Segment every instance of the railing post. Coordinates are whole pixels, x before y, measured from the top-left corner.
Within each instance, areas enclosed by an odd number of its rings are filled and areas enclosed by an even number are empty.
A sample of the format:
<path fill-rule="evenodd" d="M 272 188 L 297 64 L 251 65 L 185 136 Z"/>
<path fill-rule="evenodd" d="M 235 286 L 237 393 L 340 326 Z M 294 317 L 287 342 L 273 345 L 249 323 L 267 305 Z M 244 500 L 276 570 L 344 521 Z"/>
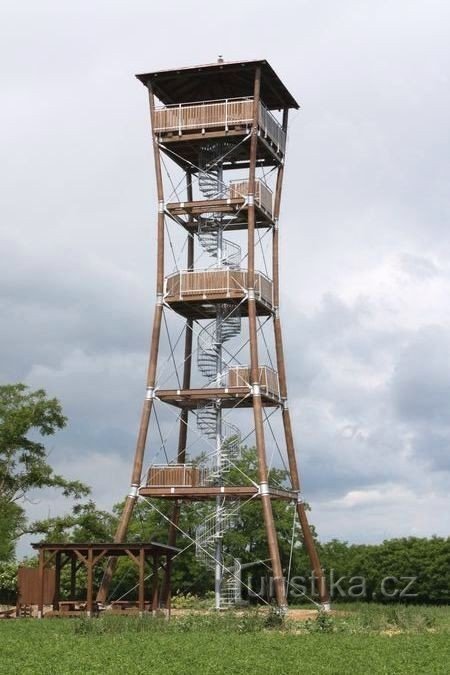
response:
<path fill-rule="evenodd" d="M 227 133 L 228 129 L 228 99 L 225 99 L 225 130 Z"/>
<path fill-rule="evenodd" d="M 182 134 L 182 130 L 181 132 L 182 126 L 182 108 L 181 104 L 179 104 L 178 111 L 178 135 L 181 136 Z"/>

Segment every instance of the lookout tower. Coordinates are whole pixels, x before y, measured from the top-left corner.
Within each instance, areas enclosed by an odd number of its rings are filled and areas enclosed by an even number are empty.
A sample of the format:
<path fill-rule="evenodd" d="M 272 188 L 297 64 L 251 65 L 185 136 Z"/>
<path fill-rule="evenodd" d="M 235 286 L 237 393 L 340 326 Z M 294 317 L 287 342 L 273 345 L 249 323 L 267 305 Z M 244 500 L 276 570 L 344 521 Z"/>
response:
<path fill-rule="evenodd" d="M 221 58 L 215 64 L 142 74 L 137 77 L 148 90 L 158 203 L 156 238 L 156 295 L 146 391 L 133 466 L 131 486 L 115 539 L 123 542 L 136 500 L 161 498 L 174 502 L 168 530 L 168 545 L 175 545 L 180 512 L 185 502 L 210 500 L 212 512 L 194 536 L 197 555 L 214 572 L 216 608 L 232 604 L 239 581 L 238 562 L 224 559 L 223 536 L 244 501 L 259 499 L 266 532 L 276 602 L 280 610 L 288 606 L 273 510 L 274 499 L 294 502 L 312 569 L 318 582 L 321 602 L 327 607 L 328 596 L 302 498 L 290 417 L 279 306 L 279 220 L 289 110 L 299 106 L 267 61 L 225 62 Z M 152 438 L 149 424 L 160 407 L 175 413 L 178 430 L 176 444 L 162 438 L 165 461 L 157 461 L 155 449 L 160 441 Z M 250 438 L 257 451 L 257 479 L 232 480 L 242 446 Z M 279 449 L 290 479 L 290 485 L 273 485 L 270 479 L 270 445 Z M 170 338 L 168 324 L 181 321 L 181 341 Z M 171 385 L 161 371 L 160 356 L 174 372 Z M 104 599 L 113 569 L 109 564 L 99 596 Z M 274 435 L 269 419 L 278 412 L 280 431 Z M 150 448 L 150 466 L 143 472 L 147 436 Z M 165 600 L 170 597 L 170 569 L 166 569 Z M 175 355 L 182 344 L 181 357 Z"/>

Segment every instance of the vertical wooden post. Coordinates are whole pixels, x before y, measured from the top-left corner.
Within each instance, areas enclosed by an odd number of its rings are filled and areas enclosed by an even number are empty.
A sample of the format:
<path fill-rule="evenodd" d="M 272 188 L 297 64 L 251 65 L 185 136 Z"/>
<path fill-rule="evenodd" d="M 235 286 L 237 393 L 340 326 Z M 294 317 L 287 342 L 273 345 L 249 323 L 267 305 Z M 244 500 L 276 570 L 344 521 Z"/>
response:
<path fill-rule="evenodd" d="M 191 317 L 186 320 L 185 333 L 184 360 L 183 371 L 183 381 L 182 386 L 184 390 L 190 389 L 192 362 L 193 326 L 193 321 Z M 187 408 L 182 408 L 180 415 L 179 436 L 178 441 L 177 462 L 182 464 L 185 463 L 188 425 L 188 416 L 189 412 Z M 177 500 L 173 506 L 168 535 L 168 545 L 175 547 L 180 513 L 180 504 Z M 171 560 L 168 557 L 161 590 L 161 603 L 166 606 L 170 597 Z M 189 230 L 187 245 L 187 270 L 193 269 L 194 261 L 194 234 Z M 187 191 L 187 198 L 188 202 L 193 201 L 192 178 L 192 173 L 189 169 L 186 173 Z M 189 214 L 189 222 L 192 223 L 192 216 Z"/>
<path fill-rule="evenodd" d="M 152 600 L 152 613 L 155 614 L 158 609 L 159 599 L 158 595 L 159 591 L 159 585 L 158 562 L 158 556 L 156 552 L 153 555 L 153 567 Z"/>
<path fill-rule="evenodd" d="M 165 570 L 163 574 L 163 578 L 161 586 L 161 603 L 164 608 L 170 605 L 171 591 L 171 574 L 172 560 L 168 556 Z M 180 503 L 177 501 L 172 508 L 171 520 L 169 527 L 168 540 L 168 546 L 175 546 L 176 542 L 177 530 L 180 517 Z"/>
<path fill-rule="evenodd" d="M 300 496 L 300 482 L 290 415 L 288 405 L 287 382 L 284 353 L 279 307 L 279 220 L 282 186 L 284 174 L 284 162 L 278 167 L 273 216 L 274 220 L 272 254 L 273 258 L 272 269 L 274 296 L 274 316 L 273 320 L 274 336 L 280 391 L 282 402 L 282 416 L 292 489 L 298 492 L 298 498 L 296 507 L 303 535 L 305 546 L 314 575 L 318 581 L 319 596 L 322 604 L 326 610 L 329 606 L 329 597 L 323 572 L 309 525 L 304 504 Z M 284 109 L 283 114 L 282 130 L 287 131 L 288 117 L 288 110 Z"/>
<path fill-rule="evenodd" d="M 39 551 L 39 588 L 38 611 L 38 617 L 39 619 L 43 618 L 44 597 L 45 561 L 45 554 L 44 549 L 40 548 Z"/>
<path fill-rule="evenodd" d="M 75 601 L 76 593 L 76 581 L 77 561 L 73 552 L 71 552 L 70 569 L 70 599 Z"/>
<path fill-rule="evenodd" d="M 173 556 L 171 552 L 166 552 L 166 564 L 168 580 L 168 593 L 164 604 L 166 611 L 166 618 L 169 619 L 171 614 L 171 582 L 172 560 Z"/>
<path fill-rule="evenodd" d="M 145 550 L 142 545 L 139 552 L 139 613 L 140 617 L 143 617 L 145 608 Z"/>
<path fill-rule="evenodd" d="M 148 368 L 147 373 L 147 383 L 133 465 L 130 490 L 125 503 L 114 539 L 115 542 L 123 542 L 125 537 L 138 495 L 138 491 L 140 484 L 148 430 L 155 392 L 156 372 L 163 311 L 164 283 L 164 195 L 161 164 L 160 151 L 157 137 L 154 130 L 154 112 L 155 108 L 154 95 L 150 83 L 148 83 L 150 113 L 155 166 L 158 205 L 157 228 L 157 258 L 156 281 L 156 299 Z M 111 581 L 117 562 L 116 558 L 109 558 L 96 599 L 100 602 L 105 602 Z"/>
<path fill-rule="evenodd" d="M 189 389 L 191 378 L 192 356 L 193 330 L 193 321 L 191 317 L 186 320 L 185 337 L 184 359 L 183 374 L 183 389 Z M 185 454 L 187 435 L 188 411 L 185 407 L 181 412 L 180 419 L 177 460 L 180 464 L 185 462 Z M 187 269 L 192 271 L 194 263 L 194 234 L 189 229 L 187 245 Z M 187 198 L 188 202 L 193 201 L 192 174 L 190 170 L 186 172 L 187 192 Z M 193 219 L 192 215 L 189 215 L 189 224 L 191 224 Z"/>
<path fill-rule="evenodd" d="M 86 609 L 87 617 L 92 617 L 93 599 L 93 551 L 91 547 L 88 548 L 87 567 L 87 598 Z"/>
<path fill-rule="evenodd" d="M 57 552 L 55 556 L 55 585 L 53 603 L 53 610 L 56 611 L 59 609 L 60 592 L 61 578 L 61 570 L 62 556 L 61 552 Z"/>
<path fill-rule="evenodd" d="M 250 158 L 248 188 L 248 307 L 251 381 L 256 443 L 258 458 L 258 468 L 260 488 L 260 495 L 268 542 L 269 554 L 271 559 L 276 600 L 279 607 L 284 610 L 287 606 L 285 590 L 277 537 L 268 485 L 268 475 L 264 434 L 259 372 L 256 316 L 255 277 L 255 182 L 258 134 L 258 124 L 260 100 L 261 67 L 257 66 L 255 74 L 253 104 L 253 120 L 250 144 Z"/>

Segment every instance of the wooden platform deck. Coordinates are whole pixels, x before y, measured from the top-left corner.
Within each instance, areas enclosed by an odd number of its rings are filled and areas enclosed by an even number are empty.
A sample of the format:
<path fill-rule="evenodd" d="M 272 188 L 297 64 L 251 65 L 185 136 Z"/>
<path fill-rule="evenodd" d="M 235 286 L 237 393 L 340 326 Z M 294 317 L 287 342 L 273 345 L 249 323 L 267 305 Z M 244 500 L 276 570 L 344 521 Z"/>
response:
<path fill-rule="evenodd" d="M 229 182 L 225 195 L 212 199 L 205 199 L 182 202 L 171 202 L 166 205 L 166 210 L 179 223 L 189 232 L 196 232 L 202 221 L 202 214 L 220 213 L 223 217 L 226 231 L 248 229 L 248 181 L 237 180 Z M 255 211 L 256 219 L 255 226 L 259 228 L 266 228 L 273 227 L 274 223 L 272 216 L 273 200 L 273 193 L 261 180 L 255 180 Z M 191 221 L 183 221 L 180 216 L 189 216 Z"/>
<path fill-rule="evenodd" d="M 154 112 L 154 131 L 162 145 L 161 149 L 183 168 L 197 163 L 200 146 L 207 140 L 220 139 L 235 143 L 235 149 L 228 153 L 223 165 L 224 169 L 231 168 L 248 167 L 250 143 L 249 132 L 252 124 L 253 108 L 253 99 L 249 97 L 178 104 L 159 107 Z M 260 102 L 258 112 L 258 163 L 263 166 L 272 166 L 281 162 L 285 152 L 286 136 L 276 117 Z"/>
<path fill-rule="evenodd" d="M 194 410 L 220 399 L 222 408 L 248 408 L 252 407 L 252 397 L 248 386 L 230 388 L 209 388 L 177 390 L 164 390 L 160 389 L 156 391 L 156 395 L 159 400 L 182 409 Z M 266 407 L 275 407 L 281 405 L 280 399 L 273 394 L 261 390 L 261 397 L 262 405 Z"/>
<path fill-rule="evenodd" d="M 252 485 L 247 486 L 197 486 L 193 487 L 189 486 L 144 486 L 139 489 L 140 496 L 158 498 L 179 499 L 195 501 L 210 500 L 220 496 L 232 499 L 256 497 L 260 496 L 258 488 Z M 269 494 L 271 498 L 282 499 L 288 501 L 297 500 L 297 492 L 290 490 L 285 490 L 269 487 Z"/>
<path fill-rule="evenodd" d="M 243 269 L 208 269 L 206 270 L 181 271 L 167 277 L 165 281 L 165 302 L 179 314 L 187 318 L 202 319 L 215 318 L 216 314 L 215 304 L 225 302 L 239 304 L 241 316 L 248 316 L 247 289 L 248 271 Z M 270 315 L 273 309 L 273 285 L 271 280 L 260 272 L 255 272 L 255 293 L 256 309 L 259 316 Z"/>
<path fill-rule="evenodd" d="M 188 170 L 198 163 L 199 151 L 206 141 L 219 141 L 228 140 L 235 141 L 236 148 L 223 163 L 223 170 L 249 169 L 250 141 L 247 128 L 237 125 L 227 131 L 223 127 L 217 130 L 192 133 L 185 133 L 180 136 L 175 132 L 169 132 L 165 134 L 158 134 L 161 145 L 161 151 L 176 163 L 184 170 Z M 276 147 L 260 134 L 258 139 L 256 167 L 272 167 L 281 164 L 283 157 L 282 152 L 277 152 Z"/>

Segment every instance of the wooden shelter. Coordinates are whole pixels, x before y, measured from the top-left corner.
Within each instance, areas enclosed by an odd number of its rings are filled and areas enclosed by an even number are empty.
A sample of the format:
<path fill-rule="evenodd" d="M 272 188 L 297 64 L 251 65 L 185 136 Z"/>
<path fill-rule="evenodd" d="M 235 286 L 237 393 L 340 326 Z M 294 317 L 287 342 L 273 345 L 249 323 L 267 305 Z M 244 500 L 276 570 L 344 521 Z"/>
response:
<path fill-rule="evenodd" d="M 107 558 L 116 560 L 120 557 L 127 557 L 135 563 L 139 573 L 137 606 L 141 614 L 147 609 L 155 611 L 160 607 L 160 570 L 169 575 L 172 558 L 180 549 L 156 542 L 128 543 L 56 543 L 40 542 L 32 545 L 39 555 L 39 569 L 35 570 L 30 584 L 30 575 L 23 574 L 18 580 L 23 582 L 20 588 L 19 603 L 25 605 L 38 604 L 38 618 L 44 617 L 44 605 L 52 603 L 53 613 L 66 616 L 84 611 L 89 618 L 99 607 L 94 598 L 94 569 Z M 61 599 L 61 570 L 68 565 L 70 566 L 70 598 Z M 85 569 L 87 582 L 86 597 L 81 599 L 76 597 L 77 585 L 77 573 L 81 568 Z M 151 572 L 151 599 L 146 597 L 146 576 Z M 166 608 L 170 610 L 170 595 L 166 600 Z"/>

